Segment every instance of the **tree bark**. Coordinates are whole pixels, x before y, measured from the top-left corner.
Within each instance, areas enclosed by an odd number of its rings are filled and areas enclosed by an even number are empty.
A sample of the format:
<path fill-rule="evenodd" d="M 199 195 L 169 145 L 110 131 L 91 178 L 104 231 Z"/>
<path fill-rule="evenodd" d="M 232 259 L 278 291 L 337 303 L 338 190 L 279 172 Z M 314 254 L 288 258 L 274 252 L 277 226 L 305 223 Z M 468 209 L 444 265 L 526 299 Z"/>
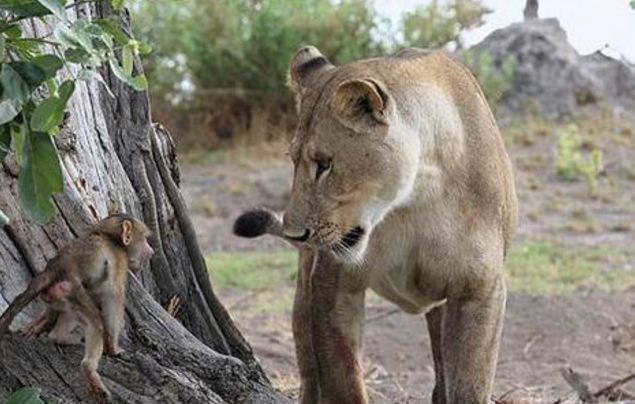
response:
<path fill-rule="evenodd" d="M 101 71 L 115 97 L 111 98 L 100 84 L 79 82 L 69 105 L 67 117 L 56 142 L 61 158 L 64 177 L 64 193 L 54 197 L 58 212 L 48 224 L 39 227 L 23 216 L 17 198 L 17 165 L 11 155 L 4 160 L 0 174 L 0 207 L 12 221 L 0 231 L 0 311 L 4 310 L 63 245 L 86 232 L 93 223 L 113 212 L 127 212 L 143 219 L 154 233 L 150 241 L 156 252 L 149 267 L 138 277 L 130 275 L 126 305 L 126 324 L 121 343 L 126 352 L 119 358 L 102 358 L 99 370 L 116 403 L 286 403 L 291 401 L 272 387 L 253 355 L 252 351 L 213 292 L 205 263 L 178 187 L 179 173 L 174 146 L 167 131 L 151 122 L 149 98 L 146 92 L 137 92 L 114 77 L 108 69 Z M 2 345 L 0 352 L 0 399 L 22 386 L 39 387 L 46 402 L 74 403 L 90 400 L 80 369 L 83 347 L 56 348 L 43 338 L 33 342 L 25 342 L 18 333 L 13 333 Z M 82 18 L 100 17 L 112 12 L 103 1 L 97 5 L 85 4 L 75 8 Z M 50 33 L 50 27 L 34 20 L 23 23 L 24 31 L 40 37 Z M 162 308 L 176 295 L 182 304 L 175 319 Z M 36 311 L 32 307 L 17 318 L 14 330 L 23 326 Z M 129 30 L 125 14 L 122 22 L 124 29 Z M 142 70 L 138 59 L 134 69 Z"/>

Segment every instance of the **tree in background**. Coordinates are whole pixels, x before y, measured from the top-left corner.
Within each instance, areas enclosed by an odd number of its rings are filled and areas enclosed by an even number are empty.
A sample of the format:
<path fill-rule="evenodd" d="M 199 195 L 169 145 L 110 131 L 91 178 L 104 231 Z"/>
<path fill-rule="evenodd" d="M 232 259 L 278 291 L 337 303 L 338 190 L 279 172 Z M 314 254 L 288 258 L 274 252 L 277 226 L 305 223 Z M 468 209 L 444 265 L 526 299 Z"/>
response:
<path fill-rule="evenodd" d="M 437 0 L 432 0 L 429 4 L 417 7 L 413 12 L 406 13 L 403 18 L 403 27 L 404 45 L 410 47 L 433 48 L 441 48 L 451 45 L 459 49 L 463 47 L 461 36 L 463 32 L 479 27 L 485 23 L 484 17 L 491 11 L 478 0 L 456 0 L 442 4 Z"/>
<path fill-rule="evenodd" d="M 526 3 L 524 10 L 524 19 L 526 20 L 537 19 L 538 17 L 538 9 L 539 5 L 538 0 L 527 0 Z"/>
<path fill-rule="evenodd" d="M 330 0 L 265 0 L 261 1 L 209 0 L 187 0 L 182 2 L 160 1 L 153 2 L 141 1 L 137 3 L 136 14 L 140 36 L 154 43 L 155 53 L 149 59 L 149 71 L 156 80 L 157 93 L 173 96 L 184 87 L 175 77 L 190 82 L 197 91 L 240 92 L 247 90 L 256 98 L 266 97 L 267 102 L 287 102 L 287 93 L 281 89 L 286 81 L 286 73 L 290 56 L 303 44 L 316 44 L 336 62 L 341 63 L 381 52 L 382 46 L 373 35 L 379 24 L 378 16 L 367 0 L 344 0 L 335 4 Z"/>
<path fill-rule="evenodd" d="M 254 109 L 266 109 L 268 114 L 273 114 L 274 133 L 285 132 L 284 122 L 291 114 L 291 98 L 285 87 L 289 59 L 302 45 L 314 44 L 337 65 L 357 59 L 388 54 L 404 47 L 458 48 L 462 46 L 462 32 L 480 26 L 489 10 L 478 0 L 453 0 L 442 2 L 435 0 L 404 15 L 399 22 L 394 23 L 379 15 L 370 0 L 222 0 L 146 1 L 138 0 L 133 10 L 139 37 L 153 44 L 155 50 L 147 59 L 147 73 L 150 79 L 154 105 L 162 120 L 173 124 L 179 133 L 187 132 L 197 141 L 210 137 L 209 132 L 215 132 L 218 137 L 232 137 L 232 115 L 247 130 L 251 124 Z M 255 125 L 259 136 L 263 125 Z"/>

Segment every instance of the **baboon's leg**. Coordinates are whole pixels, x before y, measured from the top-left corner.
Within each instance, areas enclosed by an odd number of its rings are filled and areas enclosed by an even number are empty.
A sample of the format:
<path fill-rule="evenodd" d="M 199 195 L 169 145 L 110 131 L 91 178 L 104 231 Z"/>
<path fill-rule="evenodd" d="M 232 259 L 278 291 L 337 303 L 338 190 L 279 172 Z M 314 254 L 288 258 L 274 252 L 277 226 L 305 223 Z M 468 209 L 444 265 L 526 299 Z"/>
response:
<path fill-rule="evenodd" d="M 306 248 L 300 251 L 297 284 L 293 306 L 292 321 L 293 331 L 297 360 L 301 379 L 300 398 L 299 402 L 302 404 L 315 404 L 320 402 L 318 374 L 317 364 L 313 350 L 312 341 L 310 294 L 310 276 L 313 265 L 314 254 L 310 249 Z"/>
<path fill-rule="evenodd" d="M 366 283 L 363 277 L 365 272 L 346 267 L 331 256 L 329 252 L 319 251 L 315 260 L 310 280 L 311 300 L 311 315 L 313 348 L 318 368 L 321 404 L 366 404 L 368 401 L 364 385 L 361 363 L 361 354 L 364 319 L 364 308 Z"/>
<path fill-rule="evenodd" d="M 114 294 L 109 296 L 101 301 L 101 308 L 104 326 L 104 353 L 109 356 L 117 356 L 123 352 L 119 345 L 120 334 L 124 321 L 124 303 L 125 297 L 123 294 L 123 290 L 119 290 Z"/>
<path fill-rule="evenodd" d="M 75 345 L 81 343 L 81 336 L 73 332 L 80 324 L 80 320 L 76 312 L 68 311 L 60 313 L 52 330 L 49 334 L 49 338 L 56 344 L 61 345 Z"/>
<path fill-rule="evenodd" d="M 110 398 L 110 393 L 103 383 L 97 370 L 99 361 L 103 353 L 104 326 L 100 311 L 90 296 L 78 280 L 76 281 L 74 287 L 75 300 L 78 306 L 79 311 L 85 324 L 85 350 L 81 365 L 88 382 L 89 389 L 95 396 L 101 400 L 106 400 Z"/>
<path fill-rule="evenodd" d="M 480 282 L 484 286 L 477 289 L 472 285 L 464 285 L 463 290 L 469 289 L 469 296 L 464 293 L 448 297 L 443 332 L 443 357 L 448 398 L 448 404 L 488 404 L 490 400 L 493 384 L 503 320 L 506 292 L 503 278 L 501 274 Z"/>
<path fill-rule="evenodd" d="M 430 339 L 434 362 L 435 378 L 435 385 L 432 396 L 432 404 L 446 404 L 447 400 L 447 394 L 445 385 L 442 348 L 443 330 L 443 324 L 445 313 L 445 304 L 440 306 L 436 307 L 426 314 L 427 325 Z"/>

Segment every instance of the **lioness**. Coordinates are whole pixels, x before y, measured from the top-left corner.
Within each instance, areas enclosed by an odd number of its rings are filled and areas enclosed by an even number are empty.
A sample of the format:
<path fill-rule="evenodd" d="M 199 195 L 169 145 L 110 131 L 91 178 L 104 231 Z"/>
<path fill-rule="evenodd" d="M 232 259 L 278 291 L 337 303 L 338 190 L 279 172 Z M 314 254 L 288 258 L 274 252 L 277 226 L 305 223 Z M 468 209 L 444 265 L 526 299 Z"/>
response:
<path fill-rule="evenodd" d="M 441 53 L 411 50 L 390 57 L 362 60 L 336 68 L 315 47 L 305 47 L 291 60 L 290 77 L 299 112 L 299 124 L 289 152 L 295 167 L 292 194 L 282 222 L 267 211 L 248 212 L 235 223 L 236 234 L 255 237 L 266 232 L 282 236 L 300 247 L 298 283 L 293 311 L 293 328 L 301 380 L 301 404 L 367 404 L 360 361 L 365 291 L 368 287 L 409 313 L 426 313 L 433 354 L 436 379 L 432 403 L 487 404 L 491 396 L 506 297 L 503 269 L 504 256 L 517 222 L 517 202 L 510 163 L 502 138 L 483 94 L 472 75 L 466 69 Z"/>

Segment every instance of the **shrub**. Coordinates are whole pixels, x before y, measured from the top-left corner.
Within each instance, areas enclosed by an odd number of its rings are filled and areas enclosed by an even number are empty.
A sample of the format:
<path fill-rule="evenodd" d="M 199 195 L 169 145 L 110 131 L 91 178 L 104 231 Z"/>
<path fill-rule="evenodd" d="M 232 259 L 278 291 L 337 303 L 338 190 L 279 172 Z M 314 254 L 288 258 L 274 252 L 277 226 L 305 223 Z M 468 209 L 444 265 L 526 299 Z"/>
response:
<path fill-rule="evenodd" d="M 595 148 L 587 153 L 583 153 L 579 130 L 577 125 L 572 124 L 559 131 L 556 158 L 557 174 L 566 181 L 573 181 L 582 176 L 587 183 L 590 194 L 595 194 L 598 186 L 598 178 L 603 169 L 603 155 L 601 149 Z"/>
<path fill-rule="evenodd" d="M 503 60 L 500 66 L 496 66 L 495 61 L 491 54 L 486 51 L 475 52 L 470 50 L 464 53 L 464 63 L 468 66 L 479 82 L 484 94 L 492 107 L 495 107 L 509 89 L 511 89 L 515 71 L 517 66 L 517 62 L 514 56 L 510 55 Z"/>

